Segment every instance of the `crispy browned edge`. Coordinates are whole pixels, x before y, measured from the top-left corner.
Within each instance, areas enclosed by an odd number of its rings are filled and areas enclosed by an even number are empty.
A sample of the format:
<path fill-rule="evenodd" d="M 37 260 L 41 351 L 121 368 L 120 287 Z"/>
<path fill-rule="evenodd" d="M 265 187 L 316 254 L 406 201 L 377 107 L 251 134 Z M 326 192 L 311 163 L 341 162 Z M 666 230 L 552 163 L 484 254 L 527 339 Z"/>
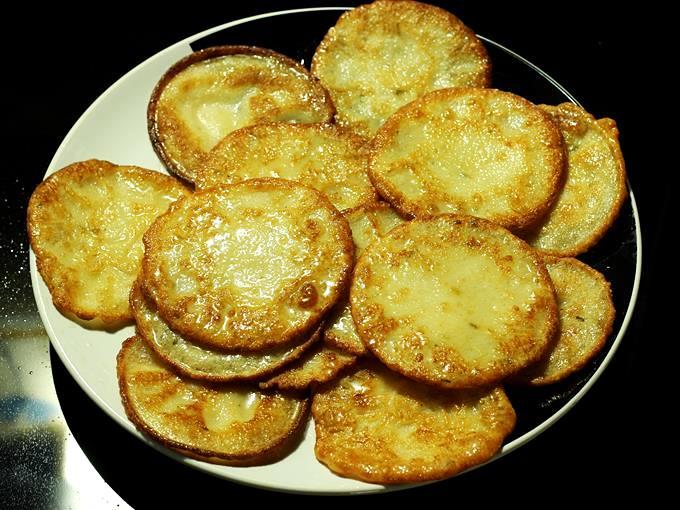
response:
<path fill-rule="evenodd" d="M 391 207 L 389 203 L 378 200 L 342 211 L 343 215 L 347 218 L 355 214 L 361 214 L 388 209 L 393 209 L 399 215 L 401 214 Z M 369 352 L 365 350 L 361 351 L 353 348 L 352 346 L 345 342 L 328 329 L 324 329 L 324 340 L 330 345 L 347 353 L 359 356 L 364 356 Z M 349 303 L 349 285 L 347 289 L 339 300 L 335 307 L 331 311 L 329 316 L 332 318 L 334 314 L 340 312 L 342 307 Z M 404 218 L 406 222 L 409 219 Z"/>
<path fill-rule="evenodd" d="M 338 369 L 338 371 L 329 378 L 315 379 L 311 380 L 306 384 L 282 384 L 278 377 L 284 375 L 288 369 L 293 369 L 301 367 L 307 361 L 307 357 L 297 360 L 294 367 L 288 366 L 283 367 L 279 372 L 275 374 L 269 379 L 259 382 L 259 388 L 265 390 L 277 389 L 281 391 L 303 391 L 309 389 L 313 390 L 320 386 L 342 377 L 345 372 L 353 367 L 357 362 L 359 357 L 352 353 L 343 350 L 343 353 L 354 358 L 348 361 Z M 313 349 L 308 350 L 305 354 L 311 357 L 323 348 L 323 343 L 321 342 L 315 345 Z"/>
<path fill-rule="evenodd" d="M 145 329 L 141 328 L 137 322 L 136 333 L 158 357 L 168 364 L 172 366 L 174 371 L 185 377 L 211 382 L 242 382 L 251 381 L 271 375 L 280 369 L 297 360 L 311 348 L 320 338 L 323 324 L 306 339 L 301 338 L 298 345 L 292 347 L 289 355 L 261 370 L 244 374 L 212 374 L 188 369 L 157 348 L 156 344 L 147 337 Z M 148 300 L 137 281 L 131 290 L 129 300 L 134 317 L 136 313 L 135 299 L 134 295 L 137 291 L 140 295 L 139 299 Z M 268 354 L 263 351 L 263 355 Z"/>
<path fill-rule="evenodd" d="M 530 379 L 523 378 L 521 372 L 518 377 L 512 379 L 512 383 L 523 384 L 533 386 L 545 386 L 562 380 L 580 370 L 585 366 L 601 351 L 612 332 L 616 312 L 612 297 L 611 289 L 611 285 L 601 273 L 588 265 L 574 258 L 568 257 L 560 257 L 545 255 L 543 257 L 546 265 L 558 263 L 568 263 L 581 269 L 587 272 L 597 280 L 602 283 L 608 292 L 607 315 L 605 319 L 605 326 L 600 337 L 586 358 L 572 365 L 565 370 L 550 377 L 534 377 Z"/>
<path fill-rule="evenodd" d="M 228 350 L 248 352 L 258 351 L 268 347 L 273 347 L 294 341 L 308 334 L 320 325 L 327 312 L 331 309 L 349 286 L 354 265 L 354 246 L 351 230 L 347 221 L 344 217 L 330 202 L 326 195 L 306 185 L 293 181 L 275 178 L 259 178 L 228 185 L 223 185 L 196 192 L 189 197 L 182 198 L 172 204 L 166 212 L 158 217 L 145 233 L 143 238 L 145 250 L 142 262 L 141 279 L 143 292 L 152 302 L 156 307 L 160 316 L 173 330 L 182 335 L 185 339 L 214 348 L 223 349 L 226 347 L 213 343 L 210 338 L 203 337 L 182 327 L 177 327 L 166 319 L 170 315 L 165 304 L 156 301 L 147 286 L 148 276 L 152 271 L 147 255 L 156 245 L 154 237 L 167 217 L 171 214 L 188 198 L 200 197 L 206 194 L 213 194 L 225 192 L 235 187 L 253 187 L 260 190 L 268 186 L 288 188 L 301 187 L 312 193 L 331 214 L 340 228 L 341 243 L 337 250 L 346 253 L 351 259 L 342 272 L 338 284 L 325 307 L 320 309 L 316 315 L 311 315 L 305 324 L 299 328 L 291 330 L 286 334 L 276 338 L 263 339 L 254 345 L 233 347 Z"/>
<path fill-rule="evenodd" d="M 71 179 L 77 182 L 95 172 L 101 174 L 106 171 L 119 171 L 127 173 L 144 173 L 157 182 L 171 180 L 175 184 L 188 190 L 182 181 L 156 171 L 132 165 L 118 165 L 105 160 L 91 159 L 73 163 L 62 168 L 50 175 L 35 188 L 29 200 L 27 211 L 27 231 L 30 244 L 36 256 L 36 261 L 38 270 L 51 293 L 53 304 L 60 313 L 79 322 L 83 327 L 99 329 L 117 328 L 133 320 L 132 313 L 123 314 L 89 313 L 75 306 L 73 302 L 66 297 L 60 292 L 56 292 L 50 276 L 55 265 L 49 258 L 42 248 L 36 236 L 37 229 L 36 208 L 41 203 L 48 204 L 56 199 L 51 188 L 57 186 L 65 179 Z M 89 323 L 81 321 L 94 321 Z M 93 170 L 92 165 L 97 165 Z"/>
<path fill-rule="evenodd" d="M 542 256 L 526 242 L 513 234 L 507 229 L 491 221 L 469 215 L 444 214 L 416 220 L 422 222 L 439 220 L 445 217 L 456 224 L 466 224 L 474 227 L 479 225 L 496 230 L 502 230 L 519 241 L 519 247 L 529 255 L 538 271 L 540 281 L 549 287 L 553 296 L 548 311 L 547 341 L 544 349 L 536 352 L 533 357 L 528 359 L 526 365 L 515 368 L 513 372 L 493 373 L 484 378 L 470 374 L 463 374 L 468 376 L 460 379 L 468 383 L 460 382 L 453 385 L 434 379 L 426 379 L 410 370 L 393 363 L 389 363 L 381 357 L 380 350 L 370 344 L 368 340 L 368 334 L 359 327 L 356 319 L 357 307 L 351 306 L 352 317 L 355 323 L 358 334 L 367 349 L 385 365 L 392 370 L 410 379 L 446 390 L 459 389 L 469 389 L 497 384 L 503 380 L 519 372 L 528 366 L 538 361 L 552 345 L 559 331 L 559 316 L 555 288 L 548 272 Z M 374 245 L 370 245 L 359 258 L 355 266 L 355 271 L 350 289 L 350 300 L 354 302 L 353 298 L 357 271 L 364 257 Z M 391 230 L 386 237 L 400 230 L 409 228 L 412 222 L 397 226 Z"/>
<path fill-rule="evenodd" d="M 476 42 L 473 49 L 485 64 L 482 87 L 490 87 L 492 72 L 492 63 L 484 44 L 468 26 L 454 14 L 440 7 L 412 0 L 378 0 L 359 6 L 342 14 L 335 25 L 344 22 L 350 23 L 352 18 L 363 15 L 366 10 L 372 9 L 374 5 L 383 5 L 398 9 L 402 8 L 419 10 L 426 13 L 430 16 L 440 16 L 445 18 L 472 41 Z M 318 62 L 328 50 L 331 40 L 336 40 L 334 26 L 326 34 L 316 49 L 311 62 L 311 72 L 315 77 Z"/>
<path fill-rule="evenodd" d="M 357 356 L 365 356 L 368 351 L 356 349 L 351 345 L 344 341 L 328 329 L 324 329 L 323 336 L 323 340 L 330 345 L 349 354 L 353 354 Z M 330 312 L 329 315 L 332 318 L 335 314 L 340 312 L 343 307 L 349 302 L 349 289 L 347 289 Z M 330 325 L 330 320 L 326 325 Z"/>
<path fill-rule="evenodd" d="M 329 131 L 333 133 L 334 135 L 348 139 L 354 149 L 366 151 L 366 165 L 365 170 L 368 178 L 368 152 L 371 141 L 346 127 L 329 122 L 315 123 L 264 122 L 257 124 L 243 127 L 236 130 L 225 136 L 212 150 L 215 150 L 233 137 L 242 136 L 253 130 L 257 127 L 268 126 L 272 127 L 281 126 L 285 126 L 291 130 L 312 130 L 323 133 Z M 377 192 L 369 178 L 368 180 L 372 193 L 364 202 L 352 207 L 339 211 L 344 214 L 367 205 L 379 202 L 379 197 Z M 199 168 L 196 173 L 197 177 L 195 181 L 196 190 L 210 189 L 210 187 L 204 187 L 201 183 L 204 168 Z"/>
<path fill-rule="evenodd" d="M 265 450 L 259 450 L 240 455 L 232 455 L 206 450 L 167 439 L 145 423 L 138 415 L 131 403 L 124 377 L 126 366 L 126 352 L 138 337 L 133 336 L 124 341 L 117 356 L 117 364 L 116 369 L 122 403 L 128 418 L 139 430 L 164 446 L 184 455 L 207 462 L 235 466 L 248 466 L 268 464 L 280 459 L 292 451 L 301 433 L 310 408 L 310 402 L 308 398 L 300 400 L 301 409 L 298 413 L 297 418 L 287 433 Z"/>
<path fill-rule="evenodd" d="M 317 450 L 318 440 L 315 446 L 315 455 L 317 459 L 336 475 L 373 483 L 388 485 L 408 483 L 418 483 L 445 479 L 459 474 L 472 467 L 481 465 L 491 459 L 501 448 L 505 440 L 515 427 L 517 415 L 515 410 L 503 387 L 499 385 L 490 391 L 499 391 L 501 399 L 505 401 L 509 412 L 506 430 L 503 434 L 499 434 L 500 439 L 496 445 L 491 446 L 480 452 L 474 457 L 468 457 L 459 465 L 448 470 L 444 470 L 431 476 L 422 475 L 409 477 L 389 476 L 385 478 L 366 476 L 362 473 L 355 472 L 351 474 L 338 472 L 334 470 L 318 457 Z M 365 369 L 371 370 L 371 366 L 377 362 L 374 360 L 366 359 L 353 367 L 353 372 Z M 316 436 L 319 437 L 319 426 L 314 415 L 316 392 L 312 397 L 311 413 L 314 420 Z M 340 379 L 336 379 L 325 385 L 322 390 L 331 389 Z"/>
<path fill-rule="evenodd" d="M 547 146 L 556 149 L 552 164 L 552 175 L 550 181 L 544 184 L 550 187 L 550 191 L 544 202 L 530 210 L 524 215 L 509 215 L 489 219 L 513 231 L 525 229 L 533 225 L 543 217 L 552 206 L 563 186 L 567 161 L 566 151 L 561 132 L 549 114 L 529 101 L 512 93 L 495 89 L 488 89 L 469 87 L 456 87 L 436 90 L 428 93 L 401 108 L 388 119 L 378 131 L 374 137 L 369 157 L 369 177 L 380 195 L 387 201 L 402 215 L 409 218 L 432 216 L 407 199 L 383 176 L 374 167 L 374 161 L 377 156 L 390 142 L 394 133 L 398 131 L 401 118 L 414 118 L 422 115 L 419 111 L 423 104 L 432 100 L 448 99 L 472 93 L 482 97 L 499 94 L 505 95 L 509 100 L 540 117 L 544 120 L 542 131 L 547 135 Z"/>
<path fill-rule="evenodd" d="M 597 119 L 591 114 L 582 108 L 572 103 L 566 102 L 556 106 L 548 105 L 538 105 L 549 115 L 561 115 L 566 111 L 569 116 L 577 116 L 587 122 L 594 128 L 600 129 L 606 137 L 613 156 L 617 163 L 620 183 L 617 190 L 617 198 L 610 212 L 599 229 L 592 233 L 591 237 L 571 249 L 559 250 L 551 250 L 535 248 L 543 253 L 559 257 L 574 257 L 587 251 L 600 241 L 616 220 L 628 195 L 626 170 L 625 163 L 619 142 L 619 131 L 615 120 L 608 118 Z M 565 179 L 569 177 L 565 171 Z M 546 215 L 550 214 L 549 210 Z"/>
<path fill-rule="evenodd" d="M 171 66 L 158 81 L 151 94 L 147 109 L 147 128 L 152 146 L 160 159 L 169 171 L 189 182 L 193 182 L 190 173 L 174 162 L 167 152 L 159 131 L 156 116 L 158 102 L 163 91 L 169 82 L 177 75 L 188 67 L 199 62 L 223 56 L 240 54 L 274 58 L 309 78 L 310 82 L 317 86 L 323 94 L 330 111 L 329 120 L 333 118 L 336 110 L 330 95 L 317 78 L 299 63 L 289 57 L 269 49 L 243 45 L 224 45 L 206 48 L 192 53 L 184 57 Z"/>

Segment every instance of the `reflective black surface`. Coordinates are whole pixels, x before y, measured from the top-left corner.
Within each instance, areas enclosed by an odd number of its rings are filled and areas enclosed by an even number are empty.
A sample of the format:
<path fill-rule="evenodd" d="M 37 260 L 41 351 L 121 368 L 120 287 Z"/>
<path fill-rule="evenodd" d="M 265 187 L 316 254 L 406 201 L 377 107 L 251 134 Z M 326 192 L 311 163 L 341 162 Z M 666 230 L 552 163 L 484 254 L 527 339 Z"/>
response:
<path fill-rule="evenodd" d="M 25 205 L 64 135 L 88 105 L 124 72 L 175 41 L 228 20 L 288 6 L 310 5 L 304 2 L 258 2 L 248 6 L 223 4 L 219 11 L 207 7 L 161 17 L 118 9 L 96 15 L 80 12 L 70 17 L 63 11 L 16 18 L 32 20 L 28 37 L 12 42 L 6 68 L 12 75 L 1 84 L 7 95 L 5 127 L 9 131 L 0 191 L 2 218 L 0 229 L 2 296 L 0 310 L 0 508 L 112 508 L 121 503 L 99 479 L 103 479 L 125 501 L 136 508 L 231 503 L 237 498 L 289 498 L 227 482 L 186 468 L 148 448 L 111 421 L 76 385 L 54 354 L 47 360 L 47 341 L 39 321 L 31 293 L 24 228 Z M 383 498 L 441 498 L 452 505 L 475 498 L 481 502 L 526 503 L 545 492 L 556 501 L 585 501 L 584 492 L 605 496 L 643 492 L 649 501 L 660 493 L 650 488 L 660 484 L 651 455 L 671 444 L 655 428 L 668 409 L 652 407 L 653 395 L 664 394 L 659 382 L 664 346 L 677 336 L 662 311 L 670 309 L 656 282 L 669 281 L 670 249 L 665 249 L 672 188 L 665 183 L 672 162 L 663 161 L 671 151 L 653 122 L 662 109 L 659 85 L 664 67 L 657 64 L 659 42 L 654 35 L 660 13 L 620 6 L 595 11 L 590 4 L 569 4 L 569 9 L 549 10 L 528 6 L 482 4 L 478 2 L 442 2 L 474 29 L 524 56 L 557 79 L 596 116 L 613 116 L 619 124 L 629 175 L 641 212 L 645 245 L 643 279 L 639 303 L 629 332 L 604 375 L 574 410 L 538 439 L 495 463 L 455 479 Z M 320 23 L 303 27 L 290 26 L 287 43 L 263 28 L 258 37 L 271 37 L 269 46 L 299 58 L 309 54 L 311 47 L 293 51 L 296 35 L 326 32 Z M 603 250 L 584 259 L 607 271 L 615 252 Z M 494 84 L 503 88 L 514 75 L 496 63 Z M 74 437 L 87 457 L 76 463 L 63 462 L 72 448 Z M 15 396 L 30 394 L 28 387 L 36 387 L 39 404 L 32 407 Z M 64 427 L 49 376 L 50 359 L 59 403 L 71 431 Z M 536 100 L 528 77 L 518 90 Z M 22 50 L 26 39 L 38 44 L 40 52 Z M 622 223 L 621 234 L 625 236 L 630 224 Z"/>

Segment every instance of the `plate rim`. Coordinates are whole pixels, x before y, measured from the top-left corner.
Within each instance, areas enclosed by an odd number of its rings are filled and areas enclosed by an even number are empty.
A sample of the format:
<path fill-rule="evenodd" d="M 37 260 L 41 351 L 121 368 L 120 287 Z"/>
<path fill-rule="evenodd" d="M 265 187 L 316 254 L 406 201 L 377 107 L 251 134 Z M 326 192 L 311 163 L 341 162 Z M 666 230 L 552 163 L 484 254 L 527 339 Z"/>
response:
<path fill-rule="evenodd" d="M 50 295 L 44 296 L 40 287 L 43 278 L 38 273 L 35 255 L 29 243 L 29 260 L 32 289 L 40 317 L 53 347 L 71 376 L 94 403 L 125 430 L 163 454 L 185 465 L 221 479 L 257 488 L 300 494 L 357 494 L 395 491 L 434 483 L 440 480 L 422 483 L 389 486 L 360 482 L 366 487 L 353 490 L 330 491 L 294 489 L 269 480 L 256 482 L 238 477 L 221 475 L 204 467 L 207 463 L 188 458 L 167 448 L 141 434 L 127 418 L 121 418 L 79 373 L 58 339 L 47 313 L 46 302 L 52 303 Z M 642 269 L 642 237 L 640 221 L 635 195 L 627 179 L 627 185 L 635 227 L 636 256 L 634 280 L 627 308 L 617 335 L 599 366 L 582 387 L 556 412 L 532 429 L 504 445 L 498 453 L 486 462 L 463 472 L 469 472 L 496 460 L 537 438 L 567 414 L 595 384 L 611 361 L 628 329 L 638 299 Z M 323 6 L 291 9 L 267 12 L 230 21 L 193 34 L 160 50 L 133 67 L 107 87 L 83 112 L 72 126 L 59 145 L 50 161 L 43 179 L 56 171 L 56 162 L 85 118 L 95 109 L 129 76 L 182 45 L 189 44 L 206 36 L 235 26 L 265 18 L 310 12 L 333 11 L 345 11 L 353 8 L 345 6 Z M 477 34 L 479 38 L 503 51 L 529 67 L 549 82 L 574 103 L 580 106 L 580 102 L 554 78 L 527 59 L 501 44 L 487 37 Z"/>

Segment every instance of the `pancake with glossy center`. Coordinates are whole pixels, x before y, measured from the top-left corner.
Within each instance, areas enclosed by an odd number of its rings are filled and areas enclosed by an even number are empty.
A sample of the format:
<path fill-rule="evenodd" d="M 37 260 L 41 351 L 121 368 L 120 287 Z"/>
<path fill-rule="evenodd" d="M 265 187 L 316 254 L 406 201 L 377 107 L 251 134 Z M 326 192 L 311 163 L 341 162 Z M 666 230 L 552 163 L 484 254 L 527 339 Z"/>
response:
<path fill-rule="evenodd" d="M 551 115 L 560 128 L 568 151 L 568 160 L 565 183 L 554 205 L 541 224 L 526 236 L 531 245 L 550 254 L 562 256 L 574 256 L 585 252 L 598 242 L 614 222 L 627 196 L 625 164 L 618 141 L 618 130 L 614 121 L 607 118 L 597 120 L 583 109 L 571 103 L 565 103 L 558 106 L 541 105 L 542 109 Z"/>
<path fill-rule="evenodd" d="M 485 87 L 490 84 L 491 64 L 482 42 L 454 15 L 438 7 L 413 1 L 378 1 L 360 6 L 342 15 L 334 27 L 330 29 L 317 49 L 312 62 L 312 71 L 329 91 L 337 108 L 337 122 L 368 138 L 372 137 L 385 120 L 402 106 L 433 90 L 461 86 Z"/>
<path fill-rule="evenodd" d="M 75 316 L 80 319 L 101 321 L 104 325 L 133 319 L 127 297 L 140 269 L 143 251 L 142 236 L 152 222 L 175 200 L 190 193 L 178 180 L 158 172 L 132 166 L 119 166 L 106 161 L 88 160 L 70 165 L 51 175 L 36 188 L 29 201 L 27 223 L 31 246 L 36 256 L 38 269 L 51 293 L 54 305 L 62 313 Z"/>
<path fill-rule="evenodd" d="M 429 219 L 412 221 L 392 230 L 378 242 L 369 246 L 357 261 L 351 291 L 351 310 L 359 335 L 366 346 L 390 368 L 411 378 L 445 388 L 466 388 L 494 384 L 538 360 L 552 341 L 558 325 L 557 306 L 553 287 L 543 261 L 530 246 L 500 226 L 478 218 L 453 215 L 441 215 Z"/>
<path fill-rule="evenodd" d="M 366 247 L 383 236 L 393 228 L 403 223 L 403 219 L 386 203 L 377 203 L 357 208 L 344 214 L 350 225 L 355 245 L 355 256 L 358 258 Z M 351 314 L 349 299 L 345 298 L 341 301 L 333 312 L 324 333 L 324 338 L 327 344 L 334 346 L 341 350 L 358 355 L 364 355 L 367 351 L 357 333 Z"/>
<path fill-rule="evenodd" d="M 227 134 L 242 127 L 259 123 L 277 121 L 309 123 L 330 121 L 335 111 L 327 92 L 300 64 L 285 56 L 268 49 L 240 46 L 218 46 L 194 52 L 173 65 L 161 78 L 152 94 L 147 113 L 149 134 L 155 151 L 169 170 L 192 182 L 205 154 Z"/>
<path fill-rule="evenodd" d="M 582 368 L 601 350 L 612 331 L 615 314 L 610 285 L 601 273 L 576 259 L 566 258 L 546 257 L 546 266 L 555 287 L 559 309 L 560 333 L 556 342 L 538 363 L 530 367 L 520 375 L 519 380 L 534 385 L 550 384 L 561 380 Z"/>
<path fill-rule="evenodd" d="M 268 376 L 285 365 L 297 359 L 321 337 L 321 330 L 317 329 L 312 335 L 294 342 L 290 345 L 276 347 L 253 353 L 243 352 L 231 352 L 208 348 L 187 340 L 171 330 L 158 314 L 156 309 L 143 294 L 137 283 L 130 294 L 130 302 L 137 327 L 137 333 L 157 355 L 181 374 L 192 378 L 219 382 L 251 380 Z"/>
<path fill-rule="evenodd" d="M 468 214 L 488 219 L 510 228 L 522 228 L 534 223 L 547 212 L 561 188 L 564 166 L 566 161 L 560 130 L 545 112 L 525 99 L 510 93 L 492 89 L 457 88 L 435 91 L 409 104 L 390 117 L 375 137 L 369 168 L 370 176 L 379 193 L 401 213 L 413 217 L 422 217 L 442 213 Z"/>
<path fill-rule="evenodd" d="M 341 371 L 355 363 L 357 358 L 353 355 L 320 342 L 310 351 L 305 353 L 303 357 L 272 378 L 259 384 L 261 389 L 276 388 L 283 390 L 304 390 L 312 386 L 314 387 L 332 380 L 337 377 Z"/>
<path fill-rule="evenodd" d="M 140 337 L 132 337 L 124 342 L 117 359 L 117 371 L 121 396 L 128 417 L 140 430 L 166 446 L 187 455 L 209 462 L 236 465 L 252 465 L 270 463 L 286 454 L 307 414 L 308 403 L 305 398 L 273 392 L 263 393 L 255 388 L 243 385 L 217 385 L 181 378 L 156 356 Z"/>
<path fill-rule="evenodd" d="M 323 316 L 336 302 L 347 286 L 353 261 L 353 247 L 349 225 L 322 193 L 298 183 L 281 179 L 253 179 L 238 184 L 222 186 L 199 192 L 177 203 L 154 223 L 144 236 L 145 249 L 142 284 L 144 294 L 151 299 L 164 321 L 175 331 L 193 341 L 221 349 L 253 351 L 284 345 L 310 334 L 320 323 Z"/>
<path fill-rule="evenodd" d="M 388 484 L 420 482 L 445 478 L 488 460 L 500 449 L 504 438 L 514 429 L 515 413 L 502 388 L 448 391 L 444 392 L 399 376 L 376 363 L 367 365 L 324 388 L 313 397 L 312 410 L 316 431 L 315 451 L 317 458 L 336 474 L 373 483 Z"/>
<path fill-rule="evenodd" d="M 272 123 L 243 128 L 228 135 L 209 152 L 195 179 L 196 187 L 202 189 L 225 183 L 229 184 L 260 177 L 275 177 L 298 181 L 325 193 L 333 205 L 341 211 L 377 200 L 377 194 L 368 177 L 368 152 L 365 147 L 366 140 L 355 135 L 349 131 L 330 124 L 302 124 Z"/>

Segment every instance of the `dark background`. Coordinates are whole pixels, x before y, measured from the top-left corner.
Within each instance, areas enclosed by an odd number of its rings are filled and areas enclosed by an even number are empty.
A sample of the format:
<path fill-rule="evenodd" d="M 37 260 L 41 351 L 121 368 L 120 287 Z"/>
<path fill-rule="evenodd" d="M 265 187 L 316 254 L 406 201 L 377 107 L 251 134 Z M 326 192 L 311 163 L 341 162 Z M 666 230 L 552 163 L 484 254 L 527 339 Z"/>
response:
<path fill-rule="evenodd" d="M 549 6 L 464 2 L 431 2 L 448 8 L 478 33 L 507 46 L 545 70 L 575 96 L 594 116 L 610 116 L 618 122 L 631 185 L 638 201 L 644 243 L 642 287 L 633 321 L 611 365 L 582 401 L 556 425 L 528 445 L 485 468 L 429 487 L 380 496 L 389 499 L 442 497 L 441 503 L 455 505 L 462 501 L 547 504 L 643 493 L 654 499 L 661 484 L 661 468 L 651 456 L 670 454 L 673 437 L 664 435 L 672 406 L 655 407 L 663 399 L 661 358 L 678 333 L 667 327 L 669 305 L 661 283 L 670 281 L 670 250 L 665 249 L 670 205 L 675 146 L 660 121 L 670 113 L 675 91 L 664 55 L 667 46 L 661 22 L 669 15 L 651 5 L 637 6 L 580 2 Z M 333 2 L 250 2 L 246 5 L 192 3 L 178 7 L 156 4 L 147 14 L 118 4 L 70 12 L 25 6 L 4 21 L 18 36 L 5 34 L 2 87 L 4 120 L 3 151 L 4 167 L 0 175 L 1 244 L 4 285 L 24 286 L 25 308 L 35 310 L 30 290 L 23 219 L 30 192 L 41 179 L 59 143 L 84 110 L 117 78 L 161 49 L 189 35 L 233 19 L 262 12 L 293 7 L 337 4 Z M 91 461 L 111 486 L 135 508 L 206 504 L 220 500 L 225 506 L 241 497 L 289 498 L 284 495 L 255 490 L 213 478 L 170 461 L 127 434 L 94 405 L 69 376 L 56 355 L 52 356 L 55 382 L 69 426 Z"/>

